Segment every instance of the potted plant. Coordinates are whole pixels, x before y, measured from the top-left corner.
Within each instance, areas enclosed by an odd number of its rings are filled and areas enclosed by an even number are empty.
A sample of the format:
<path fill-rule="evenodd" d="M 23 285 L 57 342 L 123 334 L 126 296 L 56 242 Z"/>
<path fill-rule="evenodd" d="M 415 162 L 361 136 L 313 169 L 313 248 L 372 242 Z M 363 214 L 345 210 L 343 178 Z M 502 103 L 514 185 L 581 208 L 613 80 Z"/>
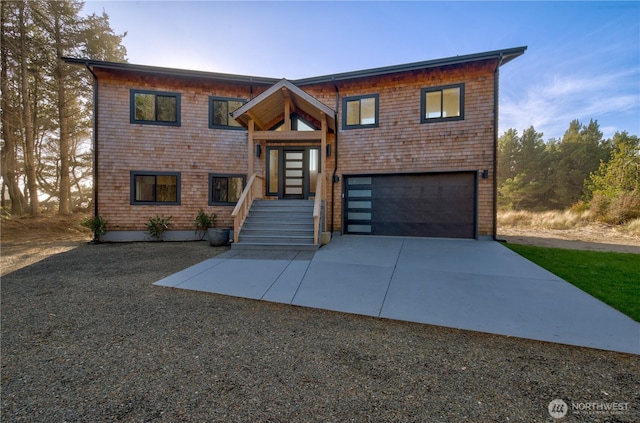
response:
<path fill-rule="evenodd" d="M 194 220 L 194 224 L 195 230 L 198 235 L 200 240 L 203 240 L 209 229 L 213 227 L 215 223 L 216 215 L 215 213 L 206 214 L 203 209 L 199 209 L 196 216 Z"/>
<path fill-rule="evenodd" d="M 227 228 L 221 228 L 215 227 L 215 222 L 211 227 L 207 229 L 207 235 L 210 246 L 220 246 L 227 245 L 230 240 L 230 233 L 231 229 Z"/>
<path fill-rule="evenodd" d="M 152 238 L 156 239 L 158 241 L 162 241 L 163 236 L 165 231 L 169 228 L 172 215 L 167 218 L 157 215 L 154 217 L 150 217 L 147 223 L 147 229 L 146 233 Z"/>
<path fill-rule="evenodd" d="M 107 231 L 106 227 L 107 221 L 97 214 L 96 216 L 90 217 L 85 218 L 80 222 L 82 226 L 86 227 L 92 231 L 94 237 L 91 243 L 98 243 L 102 242 L 102 237 Z"/>

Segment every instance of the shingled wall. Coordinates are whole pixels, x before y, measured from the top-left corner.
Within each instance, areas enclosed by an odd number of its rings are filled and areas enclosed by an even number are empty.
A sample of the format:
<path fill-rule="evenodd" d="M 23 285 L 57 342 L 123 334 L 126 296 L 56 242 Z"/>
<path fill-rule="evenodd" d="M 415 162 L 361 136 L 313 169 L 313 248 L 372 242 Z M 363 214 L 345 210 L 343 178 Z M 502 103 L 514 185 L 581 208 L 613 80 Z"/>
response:
<path fill-rule="evenodd" d="M 202 79 L 142 75 L 120 71 L 96 71 L 99 80 L 98 135 L 99 162 L 98 175 L 98 212 L 107 220 L 109 231 L 127 230 L 143 231 L 148 218 L 157 215 L 172 216 L 172 229 L 190 230 L 196 213 L 200 208 L 217 213 L 220 225 L 232 226 L 230 216 L 233 206 L 208 206 L 208 173 L 246 174 L 248 160 L 247 131 L 210 129 L 208 124 L 209 96 L 238 97 L 249 99 L 267 88 L 245 84 L 215 83 Z M 494 73 L 497 61 L 485 61 L 468 64 L 393 74 L 362 80 L 344 81 L 336 84 L 339 93 L 337 119 L 339 150 L 337 176 L 361 174 L 489 170 L 489 179 L 478 178 L 478 236 L 491 235 L 493 231 L 493 205 Z M 181 127 L 130 123 L 130 89 L 176 92 L 181 94 Z M 130 171 L 181 172 L 181 205 L 130 205 Z M 420 89 L 456 83 L 465 83 L 465 120 L 448 122 L 420 123 Z M 379 94 L 379 124 L 377 128 L 341 130 L 341 98 L 354 95 Z M 332 84 L 300 86 L 305 91 L 332 108 L 336 109 L 336 87 Z M 333 230 L 341 230 L 341 182 L 334 185 Z M 332 175 L 335 164 L 335 135 L 330 135 L 328 140 L 334 153 L 328 158 L 325 173 Z M 256 161 L 254 171 L 264 172 L 265 153 Z M 331 198 L 329 176 L 326 197 Z"/>

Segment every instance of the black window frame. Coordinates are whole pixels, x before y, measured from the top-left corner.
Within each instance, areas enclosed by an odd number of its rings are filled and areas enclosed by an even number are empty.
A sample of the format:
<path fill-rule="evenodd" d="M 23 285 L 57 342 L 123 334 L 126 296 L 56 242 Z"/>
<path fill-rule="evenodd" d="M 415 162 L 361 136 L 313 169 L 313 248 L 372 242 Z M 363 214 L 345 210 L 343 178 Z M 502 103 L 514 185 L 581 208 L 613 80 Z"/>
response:
<path fill-rule="evenodd" d="M 242 191 L 244 191 L 246 184 L 246 175 L 244 174 L 213 173 L 209 173 L 208 178 L 208 200 L 209 206 L 224 205 L 235 206 L 237 203 L 237 201 L 231 202 L 224 202 L 214 201 L 213 194 L 213 178 L 242 178 Z"/>
<path fill-rule="evenodd" d="M 151 90 L 131 89 L 130 92 L 130 124 L 145 124 L 149 125 L 172 126 L 181 127 L 181 94 L 175 92 L 155 91 Z M 141 94 L 154 95 L 156 120 L 139 120 L 135 119 L 135 109 L 136 111 L 135 98 L 136 94 Z M 157 120 L 158 108 L 157 103 L 159 95 L 161 97 L 172 97 L 176 99 L 176 122 Z"/>
<path fill-rule="evenodd" d="M 294 112 L 290 114 L 291 128 L 292 131 L 299 131 L 299 123 L 301 122 L 306 125 L 312 129 L 306 130 L 301 130 L 302 132 L 306 131 L 310 131 L 312 130 L 316 131 L 321 129 L 311 122 L 299 114 Z M 275 131 L 284 124 L 284 118 L 277 123 L 268 129 L 271 131 Z"/>
<path fill-rule="evenodd" d="M 344 130 L 366 128 L 377 128 L 379 125 L 379 94 L 367 94 L 365 95 L 351 96 L 347 97 L 343 97 L 342 102 L 342 129 Z M 347 125 L 347 103 L 354 101 L 360 101 L 369 98 L 375 98 L 375 122 L 370 124 L 357 124 Z M 360 104 L 360 111 L 362 109 Z"/>
<path fill-rule="evenodd" d="M 464 120 L 465 111 L 464 107 L 465 101 L 465 83 L 456 83 L 458 84 L 453 84 L 431 87 L 421 88 L 420 118 L 421 123 L 426 123 L 447 122 L 451 121 Z M 460 88 L 459 108 L 460 112 L 459 116 L 428 118 L 426 116 L 426 93 L 433 92 L 441 91 L 441 113 L 443 109 L 444 98 L 443 91 L 452 88 Z"/>
<path fill-rule="evenodd" d="M 130 205 L 172 205 L 177 206 L 181 205 L 181 172 L 165 171 L 130 171 Z M 135 180 L 137 176 L 159 176 L 176 176 L 176 201 L 142 201 L 136 200 L 136 185 Z"/>
<path fill-rule="evenodd" d="M 226 97 L 218 96 L 209 96 L 209 118 L 209 128 L 212 129 L 238 130 L 247 130 L 242 126 L 222 125 L 214 124 L 213 117 L 214 119 L 214 114 L 213 101 L 223 101 L 227 102 L 227 110 L 229 110 L 229 101 L 238 101 L 242 103 L 242 105 L 246 104 L 247 100 L 243 98 Z M 233 119 L 230 115 L 231 112 L 229 112 L 228 119 Z"/>

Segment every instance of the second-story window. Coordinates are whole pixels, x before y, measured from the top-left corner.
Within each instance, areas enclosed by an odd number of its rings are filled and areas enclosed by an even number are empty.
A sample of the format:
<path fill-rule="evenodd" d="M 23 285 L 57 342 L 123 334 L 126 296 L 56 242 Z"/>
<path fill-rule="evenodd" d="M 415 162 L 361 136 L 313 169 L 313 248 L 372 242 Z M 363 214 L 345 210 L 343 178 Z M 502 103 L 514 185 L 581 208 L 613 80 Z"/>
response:
<path fill-rule="evenodd" d="M 245 103 L 244 99 L 237 98 L 215 97 L 209 97 L 209 128 L 228 129 L 243 129 L 243 127 L 229 115 Z"/>
<path fill-rule="evenodd" d="M 180 126 L 180 94 L 175 93 L 135 90 L 130 90 L 130 119 L 131 123 L 154 124 L 159 125 Z"/>
<path fill-rule="evenodd" d="M 457 85 L 423 88 L 421 91 L 421 122 L 424 123 L 445 121 L 452 120 L 460 120 L 464 118 L 464 84 L 455 84 Z"/>
<path fill-rule="evenodd" d="M 343 98 L 342 106 L 343 120 L 343 129 L 350 129 L 372 127 L 378 127 L 378 107 L 379 98 L 378 94 L 371 94 L 373 95 L 368 95 L 353 97 L 347 97 Z"/>

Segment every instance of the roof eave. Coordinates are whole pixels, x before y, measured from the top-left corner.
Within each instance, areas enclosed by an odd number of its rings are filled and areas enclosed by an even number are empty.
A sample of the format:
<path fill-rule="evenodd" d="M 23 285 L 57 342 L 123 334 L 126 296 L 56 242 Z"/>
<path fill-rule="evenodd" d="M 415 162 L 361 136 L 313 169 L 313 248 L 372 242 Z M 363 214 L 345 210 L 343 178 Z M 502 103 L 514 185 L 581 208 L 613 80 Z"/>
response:
<path fill-rule="evenodd" d="M 327 75 L 294 80 L 290 81 L 297 85 L 307 85 L 348 80 L 377 76 L 396 73 L 462 64 L 492 59 L 502 59 L 500 64 L 503 65 L 523 54 L 527 48 L 526 46 L 512 48 L 452 57 L 411 63 L 399 65 L 382 67 Z"/>
<path fill-rule="evenodd" d="M 349 80 L 379 76 L 389 74 L 463 64 L 492 59 L 500 60 L 499 64 L 503 65 L 520 56 L 527 50 L 526 46 L 512 48 L 452 57 L 412 63 L 361 70 L 293 80 L 288 80 L 295 85 L 300 86 Z M 281 79 L 253 76 L 180 69 L 114 62 L 101 61 L 89 59 L 62 57 L 61 59 L 69 64 L 111 70 L 138 72 L 155 75 L 163 75 L 192 78 L 198 78 L 221 81 L 262 85 L 273 85 L 278 83 Z"/>
<path fill-rule="evenodd" d="M 272 85 L 278 82 L 280 79 L 253 76 L 211 72 L 205 71 L 189 70 L 133 64 L 126 63 L 101 61 L 89 59 L 61 57 L 63 61 L 71 65 L 88 66 L 93 68 L 122 71 L 138 72 L 155 75 L 166 75 L 182 77 L 209 79 L 231 82 L 250 83 L 262 85 Z"/>

